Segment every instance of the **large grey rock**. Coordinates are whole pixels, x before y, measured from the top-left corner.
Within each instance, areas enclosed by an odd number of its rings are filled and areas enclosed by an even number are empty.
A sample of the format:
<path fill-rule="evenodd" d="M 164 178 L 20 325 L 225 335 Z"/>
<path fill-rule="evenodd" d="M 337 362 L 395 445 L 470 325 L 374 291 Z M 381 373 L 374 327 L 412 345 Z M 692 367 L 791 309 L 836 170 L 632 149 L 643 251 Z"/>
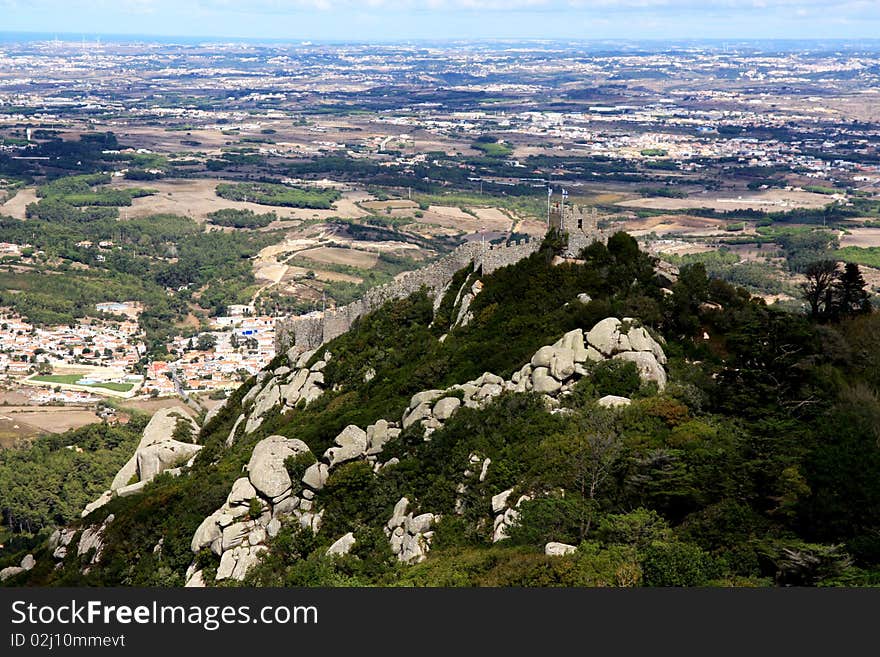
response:
<path fill-rule="evenodd" d="M 211 515 L 204 519 L 194 533 L 191 543 L 191 549 L 195 554 L 204 548 L 209 546 L 216 540 L 222 537 L 222 532 L 218 520 L 222 511 L 218 510 Z"/>
<path fill-rule="evenodd" d="M 532 356 L 530 363 L 533 368 L 549 368 L 551 364 L 555 349 L 553 346 L 543 346 Z"/>
<path fill-rule="evenodd" d="M 216 405 L 209 410 L 205 415 L 203 421 L 203 425 L 206 425 L 218 415 L 222 411 L 225 406 L 225 401 Z"/>
<path fill-rule="evenodd" d="M 157 475 L 168 469 L 175 467 L 187 462 L 201 450 L 201 446 L 190 443 L 186 443 L 175 440 L 168 440 L 150 445 L 138 451 L 137 456 L 137 470 L 141 481 L 149 481 Z"/>
<path fill-rule="evenodd" d="M 81 517 L 85 517 L 97 509 L 107 504 L 113 497 L 113 492 L 108 490 L 104 492 L 96 499 L 86 505 L 81 513 Z"/>
<path fill-rule="evenodd" d="M 554 350 L 549 370 L 552 377 L 560 381 L 564 381 L 571 377 L 574 373 L 574 350 L 564 347 L 554 348 Z"/>
<path fill-rule="evenodd" d="M 549 375 L 549 370 L 545 367 L 536 367 L 532 374 L 532 388 L 535 392 L 545 394 L 552 394 L 558 391 L 561 387 L 561 383 L 556 379 Z"/>
<path fill-rule="evenodd" d="M 284 385 L 280 386 L 280 396 L 286 405 L 293 407 L 299 401 L 302 389 L 305 384 L 310 372 L 306 369 L 300 369 L 295 373 L 290 382 Z"/>
<path fill-rule="evenodd" d="M 141 493 L 148 482 L 146 481 L 140 481 L 120 488 L 116 490 L 117 497 L 126 497 Z"/>
<path fill-rule="evenodd" d="M 276 378 L 272 377 L 257 396 L 254 401 L 254 406 L 251 412 L 251 417 L 262 417 L 270 410 L 279 405 L 281 398 L 280 388 L 278 387 Z"/>
<path fill-rule="evenodd" d="M 385 444 L 391 437 L 389 430 L 389 425 L 386 420 L 380 419 L 374 424 L 367 427 L 367 440 L 368 446 L 367 451 L 367 455 L 375 455 L 381 453 Z"/>
<path fill-rule="evenodd" d="M 222 549 L 225 552 L 240 545 L 253 529 L 255 528 L 253 522 L 236 522 L 224 528 L 222 532 Z"/>
<path fill-rule="evenodd" d="M 34 567 L 36 563 L 34 556 L 31 554 L 27 554 L 20 563 L 20 566 L 23 570 L 28 571 Z"/>
<path fill-rule="evenodd" d="M 503 394 L 504 389 L 502 385 L 494 383 L 485 383 L 474 396 L 476 399 L 485 401 Z"/>
<path fill-rule="evenodd" d="M 224 553 L 225 552 L 241 545 L 244 539 L 248 538 L 253 531 L 258 528 L 257 523 L 252 520 L 242 522 L 235 522 L 228 526 L 223 528 L 222 543 Z M 266 537 L 264 532 L 263 538 Z"/>
<path fill-rule="evenodd" d="M 613 358 L 635 363 L 638 369 L 641 378 L 646 381 L 652 381 L 657 383 L 658 389 L 662 391 L 665 387 L 667 382 L 667 376 L 665 371 L 652 352 L 634 352 L 630 351 L 617 354 Z"/>
<path fill-rule="evenodd" d="M 282 518 L 293 514 L 298 508 L 301 501 L 299 497 L 291 496 L 274 505 L 273 504 L 272 514 L 273 518 Z"/>
<path fill-rule="evenodd" d="M 600 398 L 597 402 L 598 405 L 606 408 L 621 407 L 631 405 L 631 399 L 626 397 L 611 395 L 607 395 Z"/>
<path fill-rule="evenodd" d="M 273 517 L 269 522 L 266 527 L 266 532 L 269 538 L 275 538 L 278 534 L 282 526 L 280 521 L 277 517 Z"/>
<path fill-rule="evenodd" d="M 349 553 L 356 543 L 356 540 L 353 533 L 349 532 L 338 539 L 326 550 L 326 556 L 342 556 Z"/>
<path fill-rule="evenodd" d="M 434 514 L 429 513 L 425 513 L 414 517 L 407 517 L 405 524 L 406 531 L 411 534 L 417 534 L 429 531 L 435 520 Z"/>
<path fill-rule="evenodd" d="M 501 513 L 506 507 L 508 498 L 512 494 L 513 490 L 512 488 L 501 492 L 492 497 L 491 502 L 491 507 L 494 514 Z"/>
<path fill-rule="evenodd" d="M 569 349 L 572 351 L 574 361 L 578 363 L 583 363 L 587 358 L 587 349 L 584 338 L 583 330 L 579 328 L 568 332 L 558 341 L 553 347 Z"/>
<path fill-rule="evenodd" d="M 545 554 L 549 556 L 563 556 L 571 554 L 577 551 L 577 547 L 575 546 L 558 542 L 550 542 L 545 545 Z"/>
<path fill-rule="evenodd" d="M 473 382 L 476 386 L 482 387 L 488 384 L 500 385 L 504 382 L 503 378 L 490 372 L 484 372 L 478 379 Z"/>
<path fill-rule="evenodd" d="M 132 456 L 120 470 L 111 483 L 110 490 L 114 491 L 127 485 L 138 473 L 138 453 L 151 445 L 166 441 L 170 441 L 177 425 L 178 420 L 182 419 L 190 423 L 194 431 L 198 431 L 198 426 L 191 417 L 178 407 L 166 407 L 156 411 L 145 428 L 137 448 Z"/>
<path fill-rule="evenodd" d="M 77 555 L 82 556 L 87 554 L 94 549 L 94 555 L 92 558 L 92 563 L 98 562 L 103 546 L 103 537 L 104 525 L 98 526 L 91 526 L 85 529 L 80 537 L 77 549 Z"/>
<path fill-rule="evenodd" d="M 430 401 L 426 401 L 421 403 L 413 409 L 403 418 L 402 425 L 405 430 L 418 421 L 431 417 L 431 411 L 432 407 Z"/>
<path fill-rule="evenodd" d="M 25 569 L 17 566 L 10 566 L 0 570 L 0 581 L 4 581 L 21 573 L 26 572 Z"/>
<path fill-rule="evenodd" d="M 645 328 L 636 326 L 632 326 L 627 333 L 631 350 L 636 351 L 652 351 L 653 340 L 650 336 Z"/>
<path fill-rule="evenodd" d="M 204 578 L 203 570 L 197 570 L 187 579 L 184 585 L 185 588 L 204 588 L 206 585 Z"/>
<path fill-rule="evenodd" d="M 620 336 L 619 329 L 621 322 L 618 318 L 610 317 L 600 321 L 587 333 L 586 338 L 589 344 L 606 356 L 612 355 L 617 348 Z"/>
<path fill-rule="evenodd" d="M 387 530 L 392 530 L 403 525 L 406 519 L 409 502 L 408 498 L 402 497 L 395 505 L 393 509 L 392 516 L 386 524 Z"/>
<path fill-rule="evenodd" d="M 237 563 L 237 559 L 235 554 L 233 551 L 229 551 L 222 554 L 215 578 L 218 582 L 229 578 L 232 574 Z"/>
<path fill-rule="evenodd" d="M 227 505 L 231 506 L 240 505 L 249 505 L 250 501 L 257 496 L 257 491 L 247 477 L 241 477 L 234 482 L 227 498 Z"/>
<path fill-rule="evenodd" d="M 413 409 L 426 402 L 432 402 L 434 401 L 443 395 L 443 391 L 439 390 L 427 390 L 415 394 L 412 397 L 408 408 Z"/>
<path fill-rule="evenodd" d="M 329 473 L 329 469 L 327 465 L 323 463 L 317 462 L 308 467 L 305 471 L 302 478 L 302 482 L 314 490 L 321 490 L 326 483 Z"/>
<path fill-rule="evenodd" d="M 257 565 L 260 560 L 260 555 L 264 553 L 267 549 L 265 545 L 259 545 L 248 548 L 242 548 L 238 555 L 238 559 L 230 577 L 240 582 L 244 579 L 250 569 Z"/>
<path fill-rule="evenodd" d="M 585 362 L 602 362 L 605 358 L 602 353 L 593 347 L 589 345 L 586 350 Z"/>
<path fill-rule="evenodd" d="M 433 415 L 439 420 L 444 421 L 451 417 L 454 413 L 461 405 L 461 401 L 456 397 L 445 397 L 436 402 L 433 408 Z M 486 384 L 490 386 L 494 384 Z"/>
<path fill-rule="evenodd" d="M 278 435 L 272 435 L 260 441 L 255 447 L 247 466 L 248 475 L 251 482 L 257 491 L 267 498 L 277 498 L 291 488 L 291 479 L 283 462 L 289 457 L 310 451 L 308 447 L 302 440 L 288 438 Z"/>
<path fill-rule="evenodd" d="M 368 445 L 366 432 L 355 425 L 349 425 L 334 439 L 338 447 L 329 448 L 324 455 L 329 462 L 331 468 L 341 463 L 359 458 L 365 454 Z"/>
<path fill-rule="evenodd" d="M 311 358 L 316 352 L 316 350 L 308 350 L 298 355 L 296 359 L 293 363 L 293 367 L 298 368 L 305 368 L 308 362 Z M 290 354 L 288 354 L 288 358 L 290 359 Z"/>

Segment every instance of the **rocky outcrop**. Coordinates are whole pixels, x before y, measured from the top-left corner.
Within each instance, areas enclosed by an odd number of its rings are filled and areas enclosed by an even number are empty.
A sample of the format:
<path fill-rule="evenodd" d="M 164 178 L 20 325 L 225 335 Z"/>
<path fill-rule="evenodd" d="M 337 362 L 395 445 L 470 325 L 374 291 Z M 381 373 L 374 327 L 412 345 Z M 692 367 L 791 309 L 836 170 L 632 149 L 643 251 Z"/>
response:
<path fill-rule="evenodd" d="M 80 516 L 85 517 L 109 502 L 117 495 L 122 497 L 140 492 L 146 484 L 159 474 L 166 472 L 176 475 L 180 473 L 179 466 L 190 464 L 202 446 L 176 440 L 172 437 L 179 421 L 189 422 L 193 435 L 200 429 L 193 419 L 178 407 L 168 407 L 156 411 L 145 428 L 137 448 L 132 456 L 115 476 L 109 490 L 103 492 L 98 498 L 86 505 Z"/>
<path fill-rule="evenodd" d="M 324 454 L 324 458 L 329 462 L 329 466 L 333 467 L 344 462 L 356 459 L 364 455 L 368 448 L 367 432 L 354 425 L 349 425 L 335 438 L 335 442 L 338 447 L 329 448 Z"/>
<path fill-rule="evenodd" d="M 283 436 L 274 435 L 261 440 L 255 447 L 246 468 L 249 474 L 250 484 L 266 498 L 271 499 L 278 499 L 289 493 L 292 483 L 284 461 L 289 457 L 309 452 L 308 446 L 303 442 L 297 439 L 290 439 Z"/>
<path fill-rule="evenodd" d="M 245 423 L 245 434 L 253 433 L 263 422 L 267 414 L 275 408 L 293 408 L 301 401 L 306 404 L 313 402 L 323 393 L 324 379 L 323 370 L 331 357 L 330 352 L 325 353 L 324 358 L 316 362 L 310 367 L 306 366 L 315 351 L 300 352 L 293 348 L 287 353 L 291 367 L 284 366 L 277 368 L 271 373 L 263 372 L 249 392 L 242 398 L 242 407 L 249 410 Z"/>
<path fill-rule="evenodd" d="M 395 506 L 391 517 L 387 523 L 384 530 L 390 541 L 391 550 L 401 562 L 409 564 L 421 562 L 426 558 L 434 535 L 432 527 L 440 518 L 430 513 L 425 513 L 415 516 L 408 512 L 409 501 L 406 497 L 402 497 Z"/>
<path fill-rule="evenodd" d="M 545 545 L 545 555 L 552 556 L 564 556 L 575 553 L 577 551 L 577 547 L 573 545 L 557 542 L 550 542 Z"/>
<path fill-rule="evenodd" d="M 480 280 L 476 280 L 469 289 L 461 289 L 453 305 L 454 308 L 459 308 L 456 317 L 452 324 L 451 328 L 467 326 L 473 318 L 473 313 L 469 310 L 471 304 L 476 297 L 483 290 L 483 284 Z"/>
<path fill-rule="evenodd" d="M 172 437 L 179 420 L 190 422 L 194 433 L 198 431 L 198 426 L 195 421 L 178 407 L 170 407 L 157 410 L 154 414 L 145 428 L 138 446 L 131 458 L 116 475 L 109 490 L 114 491 L 131 483 L 132 478 L 137 476 L 138 480 L 147 479 L 140 472 L 138 468 L 138 455 L 147 448 L 160 443 L 175 442 Z"/>
<path fill-rule="evenodd" d="M 609 408 L 623 407 L 632 404 L 631 399 L 625 397 L 613 395 L 605 395 L 597 401 L 597 404 L 602 407 Z"/>
<path fill-rule="evenodd" d="M 531 495 L 522 495 L 517 499 L 515 504 L 510 504 L 513 489 L 508 489 L 493 496 L 491 502 L 491 509 L 494 517 L 493 524 L 493 534 L 492 539 L 494 543 L 505 539 L 509 537 L 509 530 L 512 525 L 516 524 L 519 518 L 519 508 L 523 502 L 533 499 Z"/>
<path fill-rule="evenodd" d="M 323 513 L 315 504 L 316 493 L 323 489 L 335 468 L 358 459 L 372 464 L 374 473 L 395 464 L 397 460 L 380 461 L 387 442 L 395 440 L 403 430 L 417 428 L 426 441 L 462 408 L 483 408 L 505 392 L 535 392 L 543 394 L 548 407 L 559 406 L 558 397 L 568 394 L 579 379 L 589 375 L 589 364 L 613 358 L 635 362 L 643 379 L 665 385 L 664 355 L 660 345 L 636 321 L 607 318 L 585 333 L 581 328 L 570 331 L 553 344 L 540 348 L 527 363 L 508 380 L 487 371 L 476 379 L 442 389 L 423 390 L 412 396 L 398 423 L 382 418 L 364 428 L 349 424 L 335 437 L 334 444 L 305 469 L 300 482 L 292 482 L 284 461 L 289 457 L 310 452 L 301 440 L 271 435 L 256 444 L 246 469 L 247 476 L 235 481 L 225 504 L 202 522 L 193 536 L 191 547 L 194 553 L 209 547 L 221 560 L 216 579 L 241 579 L 266 548 L 265 541 L 277 534 L 284 520 L 291 518 L 316 532 L 320 530 Z M 263 374 L 246 397 L 245 408 L 250 404 L 249 422 L 270 411 L 259 400 L 276 398 L 271 388 L 278 388 L 277 407 L 285 408 L 308 400 L 323 389 L 323 371 L 331 357 L 329 353 L 307 368 L 315 353 L 292 350 L 288 354 L 290 365 Z M 401 497 L 384 529 L 393 552 L 402 563 L 416 563 L 427 558 L 437 517 L 430 513 L 414 514 L 408 511 L 410 501 Z M 523 494 L 513 501 L 511 489 L 498 494 L 492 499 L 493 541 L 504 540 L 518 519 L 520 505 L 531 497 Z M 469 483 L 485 481 L 491 460 L 473 453 L 457 491 L 456 512 L 462 512 L 463 497 Z M 327 554 L 344 555 L 354 546 L 355 536 L 346 534 L 333 543 Z M 629 403 L 629 399 L 609 396 L 599 401 L 601 406 L 617 406 Z M 189 576 L 194 586 L 204 581 L 204 575 L 193 567 Z"/>
<path fill-rule="evenodd" d="M 6 581 L 8 579 L 22 573 L 30 570 L 35 566 L 36 562 L 32 554 L 27 554 L 20 562 L 19 566 L 10 566 L 0 570 L 0 582 Z"/>
<path fill-rule="evenodd" d="M 50 550 L 53 550 L 53 559 L 62 560 L 67 556 L 68 547 L 77 533 L 77 529 L 65 528 L 63 529 L 56 529 L 50 537 L 48 544 Z"/>
<path fill-rule="evenodd" d="M 353 533 L 349 532 L 338 539 L 327 549 L 325 555 L 328 556 L 343 556 L 348 554 L 352 550 L 356 543 L 356 540 Z"/>
<path fill-rule="evenodd" d="M 175 440 L 169 440 L 150 445 L 139 451 L 137 455 L 137 463 L 138 475 L 141 481 L 146 482 L 151 480 L 157 475 L 165 471 L 188 461 L 197 454 L 201 446 L 190 443 L 186 443 Z"/>

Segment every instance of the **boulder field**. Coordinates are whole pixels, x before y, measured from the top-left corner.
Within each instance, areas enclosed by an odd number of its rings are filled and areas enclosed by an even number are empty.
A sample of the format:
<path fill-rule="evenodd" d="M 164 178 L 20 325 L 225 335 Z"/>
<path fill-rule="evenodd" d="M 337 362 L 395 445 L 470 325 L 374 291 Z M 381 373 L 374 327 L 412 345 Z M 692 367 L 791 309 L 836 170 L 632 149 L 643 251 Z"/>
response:
<path fill-rule="evenodd" d="M 336 467 L 350 461 L 365 460 L 376 473 L 397 460 L 382 461 L 384 445 L 397 438 L 403 430 L 418 424 L 426 440 L 462 407 L 481 408 L 505 392 L 534 392 L 542 395 L 549 410 L 553 411 L 581 378 L 589 375 L 590 364 L 612 359 L 634 362 L 643 381 L 655 383 L 661 391 L 667 384 L 664 348 L 634 319 L 608 317 L 586 331 L 574 329 L 552 344 L 542 347 L 508 380 L 488 372 L 475 379 L 443 389 L 431 389 L 414 394 L 400 418 L 380 418 L 366 427 L 346 426 L 336 437 L 333 446 L 316 456 L 303 441 L 278 435 L 266 436 L 255 445 L 243 476 L 234 482 L 225 503 L 201 523 L 191 540 L 193 554 L 208 548 L 220 558 L 215 580 L 242 580 L 267 548 L 267 540 L 277 535 L 283 523 L 294 522 L 320 532 L 323 511 L 313 501 Z M 311 403 L 324 392 L 323 369 L 333 355 L 326 351 L 322 359 L 308 366 L 315 352 L 288 351 L 288 365 L 260 373 L 255 384 L 242 400 L 242 411 L 228 439 L 231 445 L 243 424 L 245 434 L 257 430 L 270 410 Z M 424 559 L 430 549 L 434 526 L 439 518 L 430 512 L 411 510 L 411 502 L 406 497 L 400 499 L 384 528 L 392 550 L 402 563 L 416 563 Z M 518 515 L 519 504 L 531 498 L 524 494 L 513 500 L 511 488 L 494 496 L 489 510 L 494 520 L 493 541 L 503 540 Z M 349 553 L 357 545 L 354 535 L 348 534 L 336 538 L 326 554 L 341 556 Z M 298 481 L 293 481 L 284 462 L 292 456 L 310 463 Z M 187 573 L 187 586 L 205 586 L 205 574 L 194 561 Z M 482 481 L 492 461 L 473 454 L 471 460 Z M 608 396 L 598 402 L 605 407 L 617 407 L 629 404 L 628 398 Z M 563 554 L 570 546 L 548 544 L 547 554 Z M 466 471 L 463 485 L 476 472 Z"/>

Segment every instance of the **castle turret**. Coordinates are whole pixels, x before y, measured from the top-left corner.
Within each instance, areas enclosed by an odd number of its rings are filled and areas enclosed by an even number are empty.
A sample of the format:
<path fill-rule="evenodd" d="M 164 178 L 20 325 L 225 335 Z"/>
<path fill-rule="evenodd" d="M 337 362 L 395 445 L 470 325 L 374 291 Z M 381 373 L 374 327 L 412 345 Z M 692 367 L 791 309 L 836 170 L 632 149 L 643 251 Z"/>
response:
<path fill-rule="evenodd" d="M 572 258 L 577 257 L 581 250 L 596 240 L 604 241 L 604 236 L 598 225 L 598 213 L 594 207 L 587 209 L 582 206 L 557 201 L 551 204 L 549 216 L 550 228 L 556 229 L 568 236 L 568 245 L 562 256 Z"/>

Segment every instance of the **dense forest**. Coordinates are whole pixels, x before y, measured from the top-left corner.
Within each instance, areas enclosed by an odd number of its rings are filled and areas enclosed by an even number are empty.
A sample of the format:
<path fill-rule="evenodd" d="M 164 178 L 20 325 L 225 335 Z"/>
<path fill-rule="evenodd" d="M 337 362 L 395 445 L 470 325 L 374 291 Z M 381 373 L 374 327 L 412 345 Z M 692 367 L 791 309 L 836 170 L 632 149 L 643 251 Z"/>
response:
<path fill-rule="evenodd" d="M 82 522 L 95 523 L 112 513 L 100 564 L 84 572 L 78 556 L 68 556 L 57 570 L 46 547 L 32 547 L 38 566 L 9 583 L 181 585 L 193 558 L 189 543 L 200 521 L 221 505 L 258 440 L 274 434 L 298 438 L 319 455 L 345 426 L 399 418 L 413 393 L 465 381 L 488 371 L 508 378 L 539 348 L 575 328 L 588 328 L 608 316 L 636 318 L 665 344 L 670 382 L 662 392 L 623 365 L 597 364 L 553 413 L 535 393 L 505 393 L 483 408 L 463 408 L 425 441 L 418 423 L 387 444 L 382 457 L 399 461 L 377 472 L 359 460 L 338 466 L 313 502 L 325 511 L 318 534 L 293 522 L 285 524 L 245 583 L 262 585 L 527 586 L 875 585 L 880 579 L 880 351 L 875 340 L 880 318 L 867 307 L 840 301 L 854 277 L 844 269 L 829 273 L 826 297 L 835 313 L 793 314 L 770 307 L 744 290 L 708 276 L 702 263 L 684 265 L 675 284 L 657 278 L 653 262 L 627 234 L 618 233 L 605 244 L 595 243 L 582 252 L 583 264 L 551 265 L 560 237 L 550 235 L 539 253 L 487 276 L 462 270 L 452 287 L 480 278 L 484 287 L 471 304 L 472 322 L 453 328 L 454 301 L 448 292 L 436 308 L 425 293 L 387 304 L 312 356 L 312 363 L 332 352 L 324 372 L 327 392 L 307 406 L 271 411 L 259 429 L 227 446 L 226 440 L 253 380 L 234 393 L 221 412 L 203 427 L 199 439 L 204 446 L 187 477 L 158 477 L 141 495 L 115 499 Z M 441 516 L 427 560 L 411 567 L 397 562 L 382 529 L 398 499 L 405 494 L 415 510 Z M 527 495 L 509 538 L 493 544 L 490 499 L 506 487 Z M 474 452 L 491 459 L 485 480 L 459 488 Z M 344 557 L 326 557 L 326 547 L 349 530 L 358 540 L 352 552 Z M 630 406 L 604 409 L 595 402 L 606 393 L 631 397 Z M 571 555 L 547 556 L 543 548 L 549 540 L 578 546 Z M 218 561 L 209 550 L 195 556 L 210 582 Z M 287 465 L 294 475 L 304 466 L 292 459 Z M 288 364 L 282 353 L 268 369 Z"/>

